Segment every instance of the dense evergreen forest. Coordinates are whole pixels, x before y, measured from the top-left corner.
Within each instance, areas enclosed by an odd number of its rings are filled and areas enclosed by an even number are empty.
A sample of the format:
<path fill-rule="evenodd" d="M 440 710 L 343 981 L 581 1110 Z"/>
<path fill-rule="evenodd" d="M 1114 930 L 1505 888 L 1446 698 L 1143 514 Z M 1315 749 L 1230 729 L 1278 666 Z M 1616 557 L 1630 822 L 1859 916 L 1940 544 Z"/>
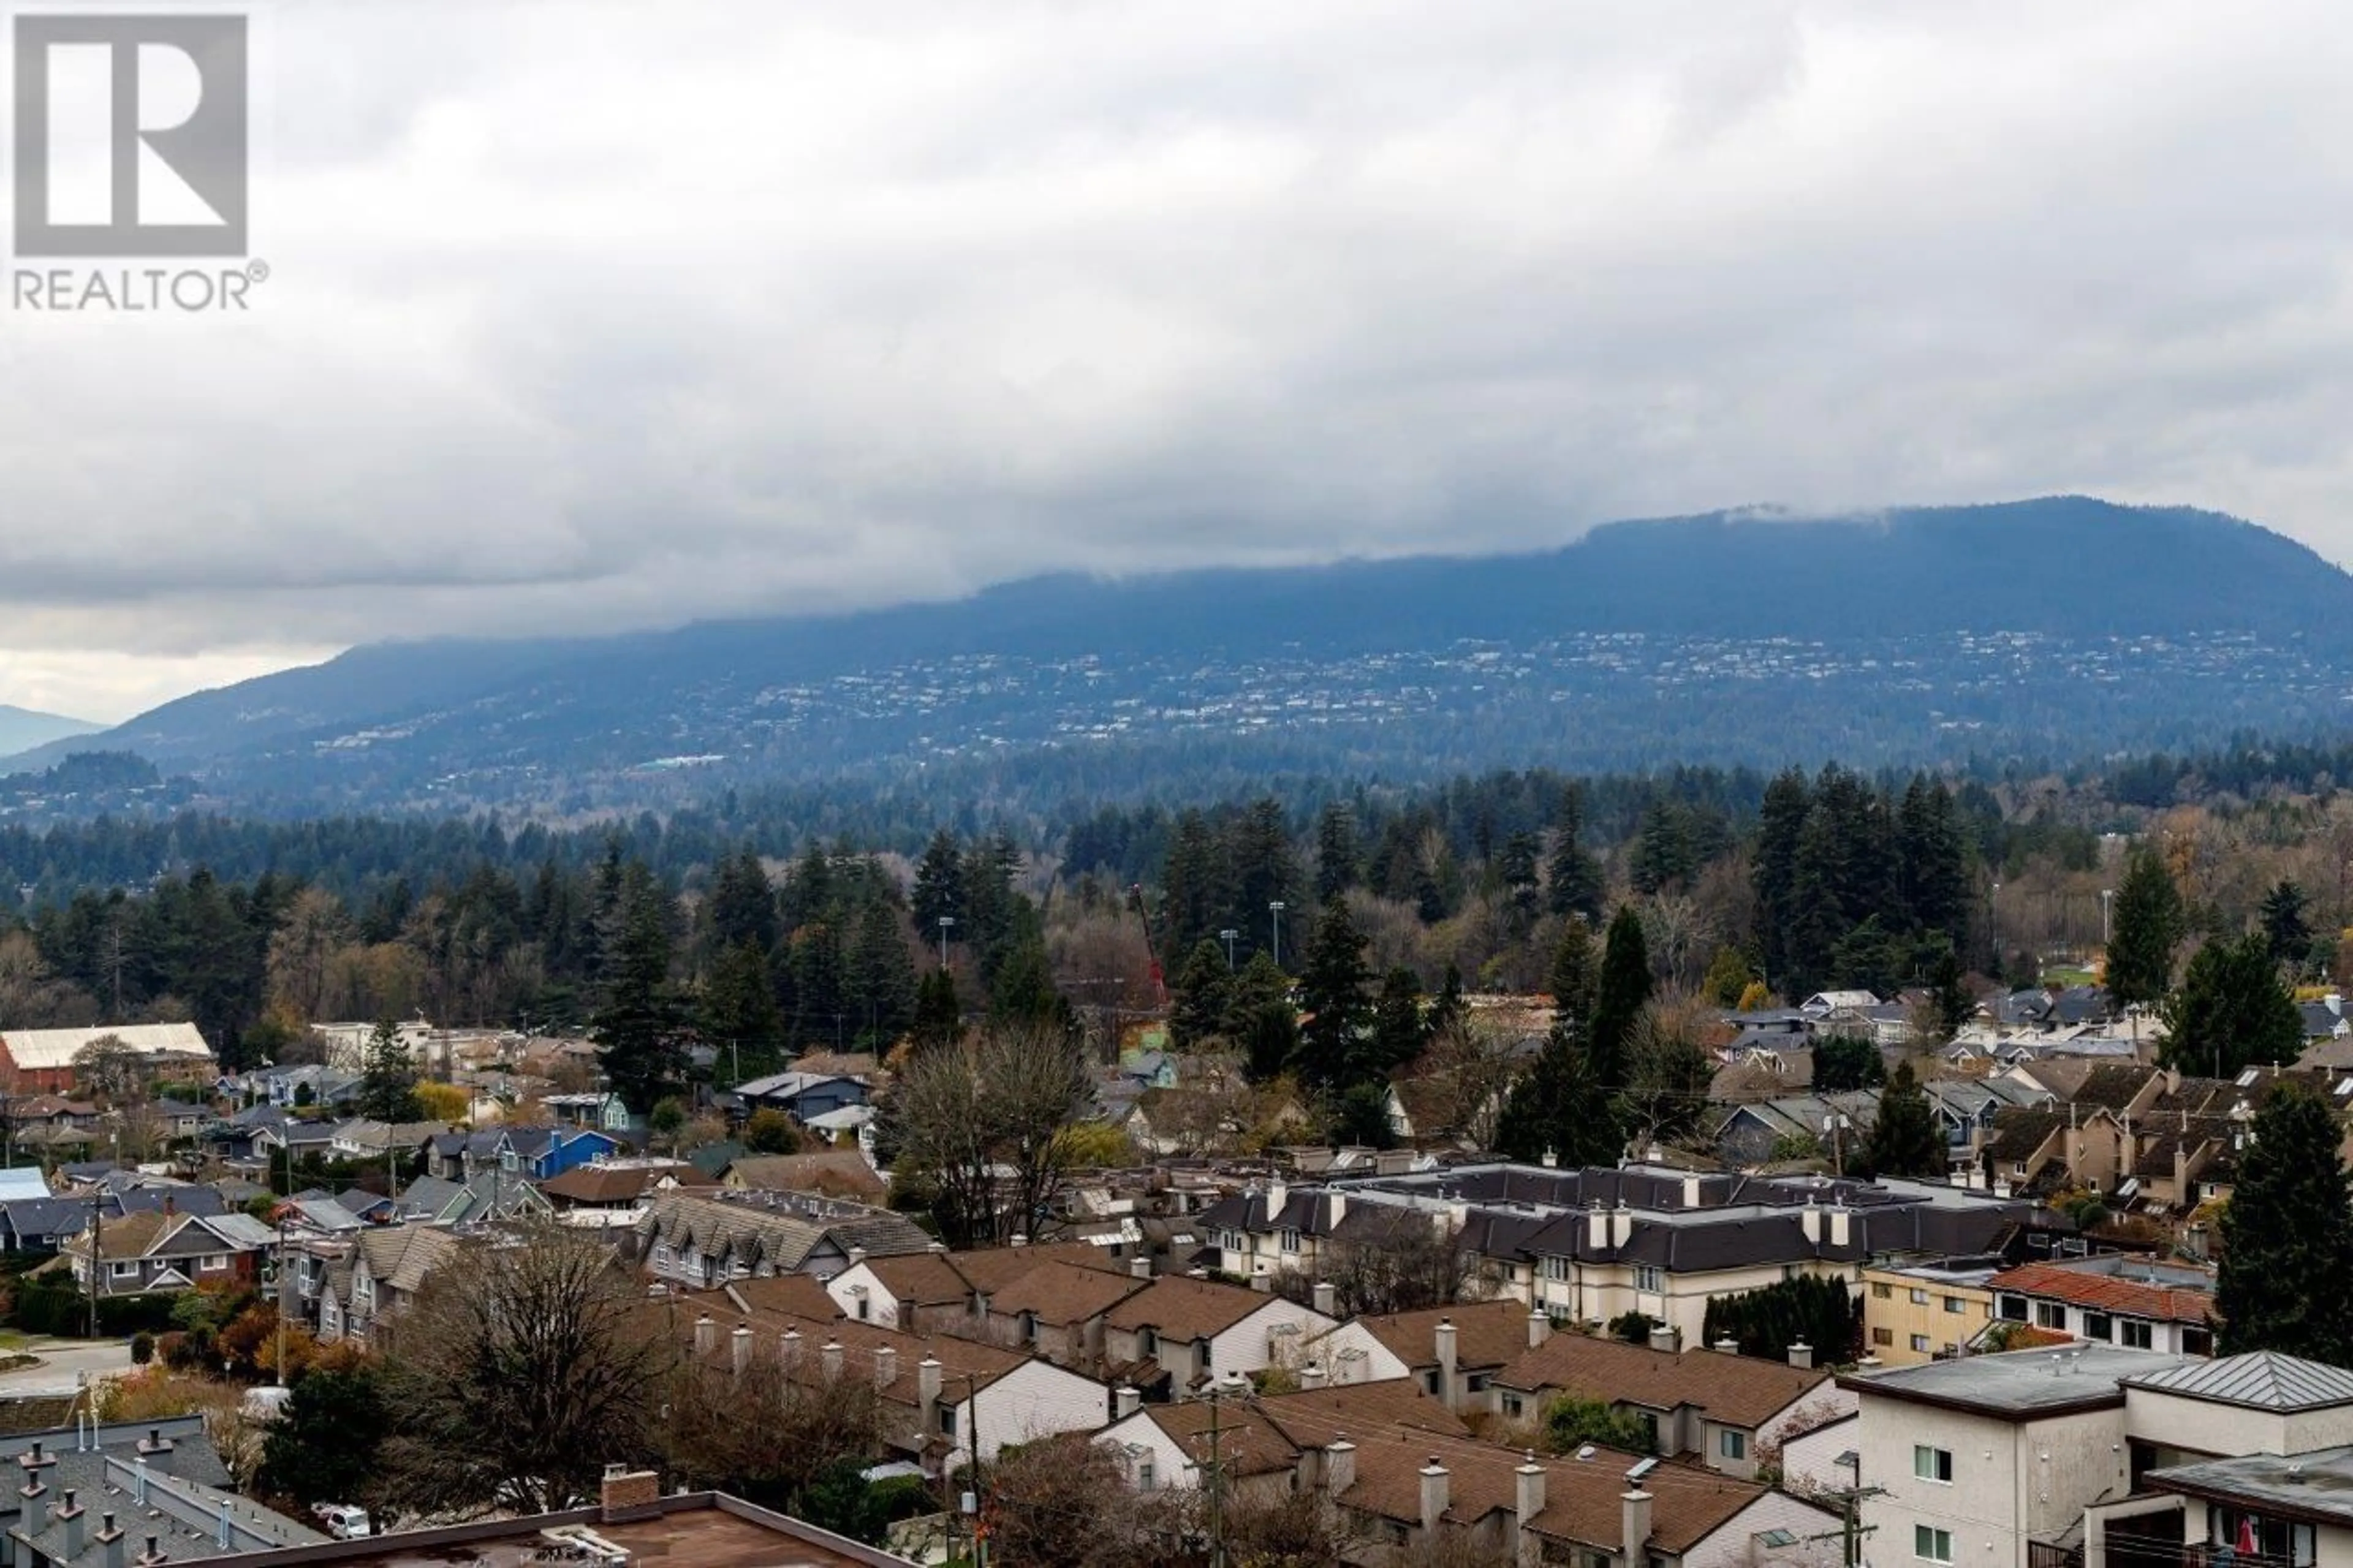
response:
<path fill-rule="evenodd" d="M 1461 777 L 1426 789 L 1306 782 L 1244 799 L 931 817 L 909 801 L 782 790 L 566 829 L 474 818 L 352 818 L 276 824 L 194 813 L 0 830 L 0 871 L 19 891 L 0 942 L 0 1021 L 14 1026 L 193 1016 L 232 1063 L 297 1052 L 305 1020 L 426 1016 L 442 1024 L 591 1031 L 632 1045 L 631 1088 L 678 1083 L 692 1045 L 724 1045 L 744 1071 L 819 1047 L 880 1046 L 984 1014 L 1101 1026 L 1176 1002 L 1181 1024 L 1231 1038 L 1295 985 L 1373 1031 L 1386 1005 L 1397 1053 L 1441 993 L 1546 988 L 1569 923 L 1599 927 L 1631 910 L 1653 979 L 1668 994 L 1712 997 L 1953 984 L 1962 973 L 2021 979 L 2095 957 L 2128 837 L 2158 849 L 2187 938 L 2273 928 L 2286 886 L 2295 919 L 2316 932 L 2353 925 L 2353 802 L 2335 790 L 2353 751 L 2244 747 L 2204 757 L 2134 759 L 2102 773 L 1996 778 L 1691 769 L 1576 780 L 1541 770 Z M 2315 934 L 2297 952 L 2316 973 L 2334 963 L 2334 941 Z M 1259 1053 L 1269 1066 L 1295 1047 L 1278 1038 Z"/>

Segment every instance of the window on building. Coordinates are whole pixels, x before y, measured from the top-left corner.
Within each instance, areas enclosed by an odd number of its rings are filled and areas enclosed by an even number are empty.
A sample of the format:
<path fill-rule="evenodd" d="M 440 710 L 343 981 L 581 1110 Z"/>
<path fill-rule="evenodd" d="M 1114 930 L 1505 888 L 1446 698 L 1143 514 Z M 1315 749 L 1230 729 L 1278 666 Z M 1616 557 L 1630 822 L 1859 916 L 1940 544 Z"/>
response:
<path fill-rule="evenodd" d="M 861 1293 L 857 1299 L 857 1315 L 860 1321 L 871 1321 L 871 1299 Z"/>
<path fill-rule="evenodd" d="M 1892 1329 L 1882 1327 L 1876 1327 L 1872 1330 L 1872 1341 L 1875 1345 L 1892 1347 L 1894 1341 L 1894 1334 Z"/>
<path fill-rule="evenodd" d="M 1505 1263 L 1501 1266 L 1501 1278 L 1505 1284 L 1515 1283 L 1517 1279 L 1517 1271 L 1515 1264 Z"/>
<path fill-rule="evenodd" d="M 1720 1432 L 1719 1453 L 1722 1458 L 1734 1460 L 1746 1460 L 1747 1448 L 1747 1437 L 1746 1433 L 1737 1430 L 1726 1429 Z"/>
<path fill-rule="evenodd" d="M 1524 1415 L 1525 1402 L 1520 1394 L 1505 1393 L 1501 1397 L 1502 1413 L 1508 1418 L 1514 1419 L 1520 1418 Z"/>
<path fill-rule="evenodd" d="M 1931 1351 L 1931 1339 L 1927 1334 L 1915 1333 L 1909 1336 L 1909 1347 L 1915 1352 L 1926 1353 Z"/>
<path fill-rule="evenodd" d="M 1662 1270 L 1655 1265 L 1637 1265 L 1635 1270 L 1635 1289 L 1641 1292 L 1656 1293 L 1663 1290 L 1663 1280 Z"/>
<path fill-rule="evenodd" d="M 1283 1253 L 1295 1254 L 1300 1250 L 1300 1233 L 1295 1229 L 1284 1229 L 1280 1234 L 1280 1248 Z"/>
<path fill-rule="evenodd" d="M 1950 1563 L 1954 1561 L 1951 1531 L 1925 1525 L 1915 1525 L 1915 1556 L 1922 1560 L 1940 1563 Z"/>
<path fill-rule="evenodd" d="M 2153 1348 L 2153 1325 L 2147 1321 L 2125 1319 L 2117 1321 L 2118 1342 L 2128 1348 L 2146 1350 Z"/>
<path fill-rule="evenodd" d="M 2052 1330 L 2064 1330 L 2066 1326 L 2066 1311 L 2064 1304 L 2052 1301 L 2037 1301 L 2034 1305 L 2034 1321 L 2038 1327 Z"/>
<path fill-rule="evenodd" d="M 1908 1291 L 1910 1302 L 1915 1305 L 1926 1305 L 1930 1297 L 1926 1289 L 1914 1287 Z"/>
<path fill-rule="evenodd" d="M 2104 1342 L 2113 1341 L 2113 1321 L 2108 1314 L 2088 1311 L 2084 1314 L 2082 1331 L 2084 1339 Z"/>
<path fill-rule="evenodd" d="M 230 1266 L 230 1258 L 226 1255 L 209 1255 L 203 1258 L 199 1265 L 200 1271 L 208 1272 L 219 1272 L 227 1270 Z"/>
<path fill-rule="evenodd" d="M 1039 1325 L 1036 1314 L 1032 1312 L 1024 1312 L 1020 1318 L 1020 1328 L 1023 1342 L 1035 1345 L 1038 1340 Z"/>
<path fill-rule="evenodd" d="M 2028 1316 L 2025 1299 L 2020 1296 L 2005 1294 L 1998 1299 L 1998 1315 L 2005 1321 L 2024 1322 Z"/>
<path fill-rule="evenodd" d="M 1956 1296 L 1945 1296 L 1943 1300 L 1943 1309 L 1946 1313 L 1957 1315 L 1966 1313 L 1967 1304 L 1965 1299 Z"/>
<path fill-rule="evenodd" d="M 1799 1275 L 1799 1268 L 1798 1265 L 1791 1263 L 1786 1263 L 1781 1266 L 1780 1274 L 1782 1280 L 1788 1281 L 1796 1279 Z"/>
<path fill-rule="evenodd" d="M 1156 1478 L 1155 1462 L 1152 1455 L 1147 1451 L 1138 1458 L 1136 1468 L 1136 1486 L 1140 1492 L 1151 1492 L 1156 1489 Z"/>
<path fill-rule="evenodd" d="M 1155 1331 L 1150 1328 L 1145 1328 L 1139 1331 L 1138 1338 L 1140 1353 L 1143 1357 L 1149 1358 L 1157 1357 L 1160 1348 L 1159 1338 Z"/>
<path fill-rule="evenodd" d="M 1546 1280 L 1557 1282 L 1566 1281 L 1568 1277 L 1568 1259 L 1561 1257 L 1546 1257 L 1541 1260 L 1542 1276 Z"/>
<path fill-rule="evenodd" d="M 2181 1350 L 2186 1354 L 2205 1356 L 2212 1354 L 2213 1345 L 2211 1331 L 2204 1329 L 2185 1327 L 2181 1332 Z"/>
<path fill-rule="evenodd" d="M 939 1406 L 938 1416 L 939 1430 L 943 1436 L 954 1440 L 956 1434 L 956 1407 L 951 1405 L 944 1404 Z"/>
<path fill-rule="evenodd" d="M 1923 1445 L 1915 1445 L 1915 1478 L 1949 1485 L 1953 1479 L 1953 1456 L 1951 1451 Z"/>
<path fill-rule="evenodd" d="M 110 1277 L 115 1279 L 136 1279 L 140 1272 L 140 1264 L 137 1260 L 113 1261 L 110 1267 Z"/>
<path fill-rule="evenodd" d="M 1883 1282 L 1873 1282 L 1871 1287 L 1872 1296 L 1877 1300 L 1892 1300 L 1892 1289 L 1889 1284 Z"/>

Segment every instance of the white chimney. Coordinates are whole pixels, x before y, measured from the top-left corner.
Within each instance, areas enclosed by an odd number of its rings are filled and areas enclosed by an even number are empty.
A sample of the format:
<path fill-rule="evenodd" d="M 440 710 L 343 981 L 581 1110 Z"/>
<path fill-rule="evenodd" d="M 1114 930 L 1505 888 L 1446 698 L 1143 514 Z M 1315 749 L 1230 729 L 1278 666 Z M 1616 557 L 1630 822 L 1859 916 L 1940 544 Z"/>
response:
<path fill-rule="evenodd" d="M 1458 1350 L 1458 1330 L 1450 1319 L 1442 1318 L 1434 1331 L 1434 1352 L 1438 1372 L 1437 1394 L 1446 1406 L 1452 1410 L 1458 1403 L 1457 1370 Z"/>
<path fill-rule="evenodd" d="M 1515 1469 L 1515 1513 L 1514 1531 L 1515 1568 L 1536 1568 L 1541 1562 L 1541 1539 L 1533 1531 L 1533 1522 L 1546 1507 L 1546 1472 L 1530 1451 L 1523 1464 Z"/>
<path fill-rule="evenodd" d="M 1114 1420 L 1122 1420 L 1134 1415 L 1140 1408 L 1141 1398 L 1139 1391 L 1133 1386 L 1122 1384 L 1113 1390 L 1113 1409 Z"/>
<path fill-rule="evenodd" d="M 1029 1239 L 1026 1232 L 1016 1232 L 1010 1237 L 1009 1244 L 1012 1247 L 1018 1248 L 1027 1247 Z"/>
<path fill-rule="evenodd" d="M 1808 1243 L 1819 1245 L 1821 1239 L 1821 1220 L 1820 1212 L 1810 1198 L 1800 1212 L 1801 1231 Z"/>
<path fill-rule="evenodd" d="M 943 1373 L 942 1363 L 927 1353 L 917 1366 L 920 1413 L 924 1430 L 928 1433 L 935 1424 L 935 1412 L 941 1394 Z"/>
<path fill-rule="evenodd" d="M 887 1388 L 895 1379 L 897 1372 L 897 1350 L 894 1346 L 883 1345 L 876 1348 L 872 1352 L 874 1382 L 877 1388 Z"/>
<path fill-rule="evenodd" d="M 1336 1289 L 1330 1281 L 1317 1281 L 1312 1289 L 1312 1303 L 1314 1310 L 1327 1317 L 1336 1317 Z"/>
<path fill-rule="evenodd" d="M 1420 1482 L 1420 1523 L 1425 1535 L 1434 1535 L 1439 1529 L 1449 1503 L 1450 1473 L 1433 1454 L 1419 1471 Z"/>
<path fill-rule="evenodd" d="M 1539 1310 L 1529 1312 L 1526 1324 L 1528 1347 L 1533 1350 L 1546 1343 L 1551 1333 L 1551 1320 L 1546 1312 Z"/>
<path fill-rule="evenodd" d="M 1654 1352 L 1668 1354 L 1679 1354 L 1679 1331 L 1672 1327 L 1660 1322 L 1652 1326 L 1649 1331 L 1648 1347 Z"/>
<path fill-rule="evenodd" d="M 1621 1201 L 1610 1215 L 1611 1246 L 1621 1249 L 1630 1241 L 1633 1216 L 1630 1208 Z"/>
<path fill-rule="evenodd" d="M 748 1368 L 751 1359 L 754 1333 L 748 1324 L 739 1323 L 731 1332 L 731 1372 L 733 1376 L 741 1378 Z"/>
<path fill-rule="evenodd" d="M 1279 1217 L 1287 1202 L 1289 1194 L 1286 1179 L 1279 1175 L 1270 1177 L 1264 1191 L 1266 1223 L 1270 1229 L 1279 1226 Z"/>
<path fill-rule="evenodd" d="M 789 1372 L 798 1367 L 802 1344 L 802 1337 L 797 1328 L 786 1330 L 781 1338 L 780 1350 L 783 1366 Z"/>
<path fill-rule="evenodd" d="M 1788 1348 L 1788 1357 L 1790 1366 L 1802 1370 L 1811 1370 L 1813 1366 L 1813 1352 L 1811 1347 L 1802 1340 L 1792 1342 Z"/>
<path fill-rule="evenodd" d="M 1626 1568 L 1641 1568 L 1647 1560 L 1646 1547 L 1651 1533 L 1651 1495 L 1637 1487 L 1621 1495 L 1621 1546 Z"/>
<path fill-rule="evenodd" d="M 843 1358 L 843 1348 L 837 1341 L 829 1339 L 820 1350 L 821 1363 L 825 1379 L 828 1384 L 837 1381 L 841 1372 Z"/>
<path fill-rule="evenodd" d="M 1310 1362 L 1302 1368 L 1298 1375 L 1299 1384 L 1303 1390 L 1319 1389 L 1326 1385 L 1327 1374 L 1319 1362 Z"/>
<path fill-rule="evenodd" d="M 1830 1242 L 1834 1247 L 1844 1247 L 1850 1244 L 1850 1231 L 1851 1211 L 1841 1204 L 1830 1210 Z"/>
<path fill-rule="evenodd" d="M 1263 1293 L 1271 1292 L 1272 1285 L 1270 1266 L 1265 1259 L 1254 1259 L 1252 1266 L 1250 1286 L 1252 1289 Z"/>
<path fill-rule="evenodd" d="M 1727 1335 L 1719 1337 L 1711 1346 L 1713 1350 L 1720 1353 L 1736 1356 L 1739 1354 L 1739 1346 L 1736 1340 Z"/>
<path fill-rule="evenodd" d="M 1597 1203 L 1588 1215 L 1588 1247 L 1596 1250 L 1604 1250 L 1609 1246 L 1608 1215 Z"/>
<path fill-rule="evenodd" d="M 1682 1180 L 1683 1206 L 1687 1209 L 1695 1209 L 1702 1206 L 1702 1181 L 1698 1173 L 1686 1173 Z"/>
<path fill-rule="evenodd" d="M 1336 1497 L 1345 1492 L 1353 1484 L 1356 1473 L 1355 1468 L 1356 1447 L 1342 1435 L 1326 1447 L 1324 1470 L 1325 1484 L 1331 1494 Z"/>
<path fill-rule="evenodd" d="M 1139 1254 L 1128 1259 L 1127 1271 L 1131 1278 L 1141 1280 L 1149 1280 L 1152 1276 L 1152 1261 L 1148 1255 Z"/>
<path fill-rule="evenodd" d="M 707 1356 L 714 1350 L 716 1331 L 714 1321 L 706 1312 L 697 1317 L 693 1326 L 693 1342 L 697 1356 Z"/>

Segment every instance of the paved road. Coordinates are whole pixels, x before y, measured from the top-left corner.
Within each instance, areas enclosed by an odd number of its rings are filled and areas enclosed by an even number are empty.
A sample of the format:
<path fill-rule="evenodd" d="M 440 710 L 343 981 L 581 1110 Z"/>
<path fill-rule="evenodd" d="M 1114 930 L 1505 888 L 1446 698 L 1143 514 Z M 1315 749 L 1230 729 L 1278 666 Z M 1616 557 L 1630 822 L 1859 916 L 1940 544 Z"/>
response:
<path fill-rule="evenodd" d="M 77 1386 L 79 1373 L 120 1373 L 132 1365 L 128 1340 L 93 1342 L 35 1340 L 23 1347 L 25 1352 L 41 1357 L 40 1365 L 0 1373 L 0 1396 L 70 1394 Z"/>

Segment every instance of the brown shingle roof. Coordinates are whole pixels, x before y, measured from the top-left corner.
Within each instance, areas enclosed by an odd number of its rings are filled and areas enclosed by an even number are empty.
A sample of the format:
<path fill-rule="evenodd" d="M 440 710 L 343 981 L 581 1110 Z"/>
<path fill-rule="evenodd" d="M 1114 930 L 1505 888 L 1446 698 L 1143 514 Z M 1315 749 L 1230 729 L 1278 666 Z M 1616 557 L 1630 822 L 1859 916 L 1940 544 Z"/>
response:
<path fill-rule="evenodd" d="M 729 1288 L 754 1310 L 789 1314 L 818 1321 L 845 1315 L 821 1281 L 808 1275 L 791 1275 L 748 1279 L 735 1282 Z M 723 1318 L 736 1311 L 724 1292 L 696 1293 L 681 1296 L 681 1303 L 709 1311 L 714 1318 Z"/>
<path fill-rule="evenodd" d="M 1525 1392 L 1558 1392 L 1620 1404 L 1669 1410 L 1684 1405 L 1703 1408 L 1714 1420 L 1754 1429 L 1830 1379 L 1828 1372 L 1793 1368 L 1783 1363 L 1711 1351 L 1660 1352 L 1621 1342 L 1571 1332 L 1557 1332 L 1541 1347 L 1525 1352 L 1493 1379 L 1500 1386 Z"/>
<path fill-rule="evenodd" d="M 1376 1382 L 1333 1386 L 1261 1397 L 1255 1404 L 1261 1414 L 1297 1445 L 1321 1447 L 1348 1434 L 1411 1429 L 1463 1437 L 1469 1431 L 1459 1416 L 1409 1379 L 1387 1379 Z"/>
<path fill-rule="evenodd" d="M 1447 1520 L 1466 1526 L 1516 1506 L 1516 1471 L 1525 1457 L 1512 1448 L 1422 1434 L 1353 1434 L 1356 1480 L 1343 1498 L 1352 1507 L 1412 1525 L 1419 1521 L 1421 1469 L 1433 1458 L 1449 1471 Z M 1596 1447 L 1589 1459 L 1572 1457 L 1537 1459 L 1546 1473 L 1546 1505 L 1531 1524 L 1540 1535 L 1613 1552 L 1620 1546 L 1626 1474 L 1641 1457 Z M 1650 1471 L 1642 1487 L 1653 1496 L 1651 1545 L 1671 1555 L 1687 1552 L 1765 1495 L 1768 1489 L 1694 1467 L 1665 1463 Z"/>
<path fill-rule="evenodd" d="M 786 1155 L 750 1155 L 733 1161 L 728 1173 L 731 1183 L 758 1190 L 809 1192 L 878 1203 L 887 1196 L 888 1186 L 856 1150 L 840 1150 Z"/>
<path fill-rule="evenodd" d="M 991 1313 L 1010 1314 L 1033 1313 L 1040 1322 L 1060 1327 L 1082 1322 L 1106 1312 L 1131 1295 L 1151 1288 L 1142 1280 L 1050 1258 L 988 1296 Z"/>
<path fill-rule="evenodd" d="M 1154 1329 L 1164 1338 L 1185 1342 L 1211 1337 L 1242 1321 L 1254 1311 L 1277 1300 L 1274 1296 L 1235 1286 L 1178 1277 L 1164 1277 L 1122 1300 L 1106 1316 L 1107 1326 L 1124 1330 Z"/>
<path fill-rule="evenodd" d="M 1361 1317 L 1354 1321 L 1411 1369 L 1433 1366 L 1437 1363 L 1436 1331 L 1440 1321 L 1451 1321 L 1456 1330 L 1457 1366 L 1461 1369 L 1481 1369 L 1504 1366 L 1525 1354 L 1528 1347 L 1528 1308 L 1516 1300 L 1502 1300 L 1409 1312 Z"/>
<path fill-rule="evenodd" d="M 617 1166 L 586 1165 L 575 1167 L 539 1184 L 542 1192 L 550 1196 L 577 1203 L 617 1203 L 634 1200 L 660 1189 L 665 1179 L 680 1186 L 710 1188 L 713 1184 L 691 1164 L 670 1166 Z"/>
<path fill-rule="evenodd" d="M 889 1292 L 894 1301 L 911 1301 L 919 1306 L 962 1304 L 970 1294 L 970 1286 L 944 1255 L 927 1252 L 897 1257 L 867 1258 L 863 1264 Z"/>
<path fill-rule="evenodd" d="M 1208 1401 L 1188 1401 L 1184 1403 L 1145 1406 L 1145 1415 L 1184 1452 L 1198 1463 L 1207 1464 L 1212 1457 L 1210 1434 L 1213 1420 L 1217 1427 L 1216 1458 L 1227 1475 L 1260 1475 L 1289 1470 L 1296 1464 L 1300 1446 L 1274 1426 L 1263 1414 L 1240 1402 L 1226 1402 L 1214 1410 Z"/>
<path fill-rule="evenodd" d="M 98 1255 L 105 1260 L 132 1259 L 145 1257 L 163 1238 L 167 1229 L 182 1223 L 186 1217 L 153 1209 L 102 1222 Z M 64 1243 L 63 1250 L 77 1256 L 89 1257 L 90 1249 L 90 1234 L 87 1230 Z"/>
<path fill-rule="evenodd" d="M 1104 1249 L 1082 1241 L 1020 1247 L 973 1249 L 947 1254 L 947 1261 L 974 1289 L 993 1293 L 1002 1289 L 1044 1261 L 1053 1260 L 1112 1271 L 1123 1271 L 1119 1262 L 1107 1257 Z"/>

